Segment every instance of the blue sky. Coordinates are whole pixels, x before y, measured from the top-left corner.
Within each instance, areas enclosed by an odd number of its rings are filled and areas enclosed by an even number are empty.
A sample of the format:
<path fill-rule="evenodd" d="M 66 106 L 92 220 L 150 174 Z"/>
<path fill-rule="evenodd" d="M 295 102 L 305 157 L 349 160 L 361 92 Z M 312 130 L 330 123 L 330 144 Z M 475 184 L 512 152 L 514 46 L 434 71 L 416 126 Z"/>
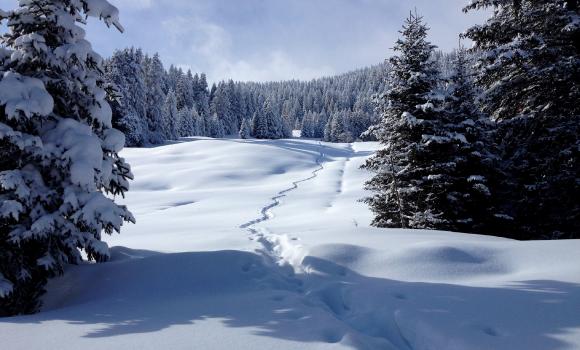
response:
<path fill-rule="evenodd" d="M 445 51 L 457 46 L 458 34 L 473 24 L 483 22 L 484 14 L 463 15 L 461 8 L 469 0 L 109 0 L 121 11 L 121 20 L 126 29 L 124 35 L 108 29 L 95 20 L 89 21 L 88 36 L 96 50 L 104 56 L 110 55 L 115 49 L 130 46 L 142 47 L 148 53 L 159 52 L 166 65 L 172 64 L 198 72 L 206 72 L 210 81 L 225 79 L 260 81 L 288 79 L 308 79 L 335 74 L 378 63 L 388 57 L 403 20 L 415 6 L 431 28 L 431 41 Z M 16 5 L 16 0 L 0 0 L 0 8 L 7 9 Z"/>

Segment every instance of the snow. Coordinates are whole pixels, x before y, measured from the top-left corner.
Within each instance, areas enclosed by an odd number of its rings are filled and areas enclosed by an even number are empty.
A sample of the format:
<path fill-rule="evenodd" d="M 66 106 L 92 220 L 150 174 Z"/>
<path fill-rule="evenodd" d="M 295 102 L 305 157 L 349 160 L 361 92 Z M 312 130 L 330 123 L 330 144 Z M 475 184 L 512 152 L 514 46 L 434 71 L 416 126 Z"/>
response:
<path fill-rule="evenodd" d="M 54 101 L 50 95 L 45 89 L 43 82 L 39 79 L 23 76 L 17 73 L 8 71 L 4 73 L 2 79 L 0 79 L 0 105 L 4 106 L 6 114 L 8 118 L 17 118 L 21 111 L 25 116 L 29 118 L 36 114 L 45 116 L 51 113 L 54 105 Z"/>
<path fill-rule="evenodd" d="M 112 25 L 116 27 L 120 32 L 124 32 L 124 29 L 119 20 L 119 12 L 117 8 L 109 3 L 107 0 L 83 0 L 84 4 L 86 4 L 87 9 L 86 14 L 89 16 L 95 17 L 103 19 L 108 26 Z"/>
<path fill-rule="evenodd" d="M 0 297 L 4 297 L 8 295 L 13 292 L 13 287 L 12 283 L 5 279 L 2 273 L 0 273 Z"/>
<path fill-rule="evenodd" d="M 100 139 L 94 134 L 90 126 L 70 118 L 64 118 L 59 121 L 57 125 L 43 136 L 43 141 L 47 149 L 50 149 L 57 154 L 62 152 L 62 158 L 70 160 L 70 181 L 74 184 L 81 186 L 90 190 L 96 190 L 95 180 L 95 169 L 100 169 L 103 161 L 103 156 Z"/>
<path fill-rule="evenodd" d="M 22 205 L 18 201 L 12 200 L 3 200 L 1 205 L 0 206 L 0 217 L 5 218 L 10 218 L 10 217 L 16 220 L 18 220 L 19 216 L 23 209 Z"/>
<path fill-rule="evenodd" d="M 519 242 L 500 238 L 448 232 L 370 228 L 371 213 L 359 199 L 365 196 L 361 185 L 370 175 L 358 168 L 379 145 L 375 143 L 330 144 L 313 140 L 250 140 L 193 138 L 154 148 L 126 149 L 121 154 L 132 166 L 136 179 L 124 202 L 133 210 L 138 224 L 125 226 L 122 233 L 106 239 L 111 248 L 111 262 L 70 267 L 63 276 L 50 282 L 44 310 L 36 315 L 0 319 L 0 338 L 9 349 L 192 349 L 463 349 L 576 349 L 580 347 L 580 241 Z"/>

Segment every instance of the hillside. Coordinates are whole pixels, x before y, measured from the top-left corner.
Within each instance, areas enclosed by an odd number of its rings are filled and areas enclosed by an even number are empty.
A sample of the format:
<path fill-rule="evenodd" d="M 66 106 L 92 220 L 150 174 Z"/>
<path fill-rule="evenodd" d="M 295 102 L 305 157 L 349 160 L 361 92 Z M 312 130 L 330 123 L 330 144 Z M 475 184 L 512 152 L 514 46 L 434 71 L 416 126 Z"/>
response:
<path fill-rule="evenodd" d="M 136 179 L 125 201 L 139 221 L 126 227 L 122 234 L 107 238 L 113 253 L 112 262 L 69 267 L 64 276 L 50 282 L 43 312 L 35 315 L 0 319 L 0 339 L 8 349 L 102 349 L 106 348 L 147 349 L 415 349 L 498 349 L 578 349 L 580 345 L 580 285 L 579 240 L 519 242 L 500 238 L 446 232 L 375 229 L 368 226 L 372 215 L 358 199 L 365 196 L 362 185 L 368 174 L 358 168 L 376 147 L 375 143 L 337 144 L 298 139 L 267 141 L 226 139 L 192 138 L 154 148 L 126 149 L 122 154 L 133 167 Z"/>

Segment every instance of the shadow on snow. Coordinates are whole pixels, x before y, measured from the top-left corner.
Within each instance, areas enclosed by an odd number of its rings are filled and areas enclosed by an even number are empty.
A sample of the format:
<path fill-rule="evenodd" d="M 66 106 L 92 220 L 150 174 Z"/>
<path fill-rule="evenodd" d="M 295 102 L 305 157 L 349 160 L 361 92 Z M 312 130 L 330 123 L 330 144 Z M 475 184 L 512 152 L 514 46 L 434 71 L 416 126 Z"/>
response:
<path fill-rule="evenodd" d="M 481 348 L 508 349 L 518 348 L 552 350 L 564 348 L 567 344 L 555 337 L 580 326 L 580 285 L 551 281 L 528 281 L 504 288 L 483 288 L 434 283 L 412 283 L 364 276 L 330 261 L 310 256 L 304 260 L 304 266 L 316 273 L 294 275 L 289 269 L 269 264 L 259 253 L 233 251 L 163 254 L 117 247 L 113 249 L 115 260 L 106 264 L 72 267 L 64 276 L 51 282 L 47 302 L 48 310 L 36 315 L 0 319 L 0 324 L 39 324 L 47 321 L 64 320 L 72 327 L 89 324 L 92 328 L 83 337 L 94 338 L 154 332 L 176 325 L 189 325 L 215 318 L 228 327 L 251 327 L 257 335 L 301 342 L 347 342 L 356 348 L 412 349 L 424 334 L 461 342 L 464 337 Z M 194 327 L 189 331 L 193 340 L 197 336 Z"/>

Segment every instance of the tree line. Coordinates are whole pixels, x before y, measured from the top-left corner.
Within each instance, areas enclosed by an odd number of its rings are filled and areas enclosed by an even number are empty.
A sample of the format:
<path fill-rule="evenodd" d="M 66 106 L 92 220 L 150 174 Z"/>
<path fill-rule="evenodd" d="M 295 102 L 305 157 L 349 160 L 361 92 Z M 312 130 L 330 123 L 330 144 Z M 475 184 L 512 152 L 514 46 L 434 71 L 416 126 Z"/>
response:
<path fill-rule="evenodd" d="M 227 135 L 272 139 L 291 137 L 291 130 L 301 130 L 304 138 L 323 138 L 328 141 L 339 142 L 349 142 L 356 139 L 378 119 L 372 100 L 374 95 L 385 90 L 387 82 L 384 77 L 388 64 L 383 64 L 332 77 L 318 79 L 307 82 L 293 81 L 261 83 L 222 81 L 208 86 L 206 75 L 183 70 L 172 65 L 166 71 L 158 54 L 151 56 L 143 53 L 141 49 L 129 48 L 115 52 L 105 63 L 105 78 L 117 92 L 111 101 L 114 126 L 125 133 L 127 146 L 136 147 L 158 144 L 181 137 L 194 136 L 223 137 Z"/>

